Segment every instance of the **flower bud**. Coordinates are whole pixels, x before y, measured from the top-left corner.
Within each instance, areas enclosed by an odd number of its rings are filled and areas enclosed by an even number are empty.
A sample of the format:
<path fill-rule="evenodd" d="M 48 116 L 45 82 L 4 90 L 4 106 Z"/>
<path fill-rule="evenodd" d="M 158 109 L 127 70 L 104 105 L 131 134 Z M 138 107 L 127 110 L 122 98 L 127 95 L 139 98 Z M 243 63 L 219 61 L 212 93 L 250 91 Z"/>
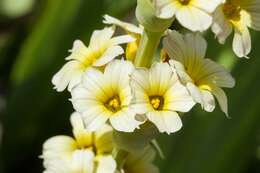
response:
<path fill-rule="evenodd" d="M 154 0 L 137 0 L 136 16 L 141 25 L 143 25 L 145 29 L 146 30 L 152 32 L 163 32 L 168 28 L 169 28 L 174 19 L 174 17 L 168 18 L 161 18 L 157 16 L 161 16 L 157 14 L 160 13 L 158 8 L 155 3 Z"/>
<path fill-rule="evenodd" d="M 117 148 L 130 152 L 137 152 L 143 150 L 151 141 L 152 140 L 156 138 L 159 133 L 159 132 L 155 126 L 151 123 L 147 122 L 148 123 L 143 124 L 140 129 L 135 130 L 133 133 L 129 133 L 116 131 L 113 132 L 114 141 L 117 147 Z"/>

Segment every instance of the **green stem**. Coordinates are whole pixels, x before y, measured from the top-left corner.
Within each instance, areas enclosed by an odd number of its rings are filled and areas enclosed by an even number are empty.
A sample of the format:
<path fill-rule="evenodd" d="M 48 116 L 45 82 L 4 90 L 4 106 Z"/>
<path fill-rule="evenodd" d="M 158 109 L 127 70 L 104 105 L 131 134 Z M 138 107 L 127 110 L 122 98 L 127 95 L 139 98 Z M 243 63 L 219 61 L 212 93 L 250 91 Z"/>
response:
<path fill-rule="evenodd" d="M 117 163 L 117 169 L 120 170 L 122 169 L 124 165 L 126 160 L 129 153 L 129 152 L 126 151 L 118 148 L 114 148 L 113 152 L 113 156 Z"/>
<path fill-rule="evenodd" d="M 160 40 L 163 34 L 163 32 L 152 32 L 145 30 L 144 29 L 144 33 L 142 35 L 141 40 L 136 57 L 134 62 L 137 67 L 150 67 L 152 63 L 156 50 L 160 42 Z"/>

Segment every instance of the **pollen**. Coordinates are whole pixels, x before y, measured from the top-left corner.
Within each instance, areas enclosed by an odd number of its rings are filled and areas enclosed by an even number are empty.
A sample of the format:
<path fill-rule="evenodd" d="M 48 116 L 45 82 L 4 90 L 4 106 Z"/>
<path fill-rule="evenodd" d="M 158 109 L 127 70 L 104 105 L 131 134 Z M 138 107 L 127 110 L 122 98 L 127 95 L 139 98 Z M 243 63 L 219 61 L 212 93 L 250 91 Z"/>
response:
<path fill-rule="evenodd" d="M 107 101 L 107 103 L 105 105 L 109 110 L 113 112 L 118 112 L 116 111 L 120 110 L 121 106 L 120 100 L 118 96 L 114 96 L 116 97 L 113 97 Z"/>
<path fill-rule="evenodd" d="M 224 4 L 223 8 L 223 12 L 224 14 L 227 19 L 235 21 L 239 21 L 240 19 L 240 17 L 241 7 L 238 6 L 233 4 L 229 1 L 228 1 Z"/>
<path fill-rule="evenodd" d="M 150 103 L 155 110 L 162 110 L 164 103 L 163 97 L 159 96 L 151 96 L 150 99 Z"/>

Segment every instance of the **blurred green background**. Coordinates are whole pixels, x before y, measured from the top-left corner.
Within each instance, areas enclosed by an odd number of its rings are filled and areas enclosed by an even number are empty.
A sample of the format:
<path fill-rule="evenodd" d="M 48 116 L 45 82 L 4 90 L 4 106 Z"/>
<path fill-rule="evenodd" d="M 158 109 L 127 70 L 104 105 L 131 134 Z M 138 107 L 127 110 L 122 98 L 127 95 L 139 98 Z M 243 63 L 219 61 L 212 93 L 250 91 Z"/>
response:
<path fill-rule="evenodd" d="M 64 63 L 64 59 L 68 54 L 67 50 L 71 48 L 74 39 L 80 39 L 87 43 L 91 33 L 95 29 L 102 29 L 102 15 L 107 13 L 117 17 L 131 19 L 134 13 L 136 0 L 16 0 L 0 0 L 0 124 L 0 148 L 0 172 L 12 173 L 21 172 L 31 173 L 42 172 L 42 162 L 38 157 L 41 153 L 42 144 L 47 138 L 59 134 L 71 134 L 71 128 L 69 122 L 69 117 L 73 110 L 71 104 L 68 100 L 70 96 L 68 92 L 58 93 L 52 89 L 51 79 L 53 75 Z M 181 131 L 170 136 L 162 135 L 158 140 L 167 159 L 157 161 L 162 173 L 260 173 L 260 59 L 260 51 L 258 43 L 260 39 L 260 34 L 252 31 L 253 49 L 249 60 L 239 59 L 234 56 L 231 50 L 231 38 L 223 47 L 217 43 L 212 33 L 206 34 L 209 41 L 208 56 L 218 61 L 231 70 L 237 82 L 236 88 L 226 90 L 229 97 L 229 103 L 231 119 L 227 119 L 224 114 L 220 112 L 218 108 L 211 114 L 202 112 L 198 106 L 190 113 L 186 114 L 183 118 L 184 127 Z"/>

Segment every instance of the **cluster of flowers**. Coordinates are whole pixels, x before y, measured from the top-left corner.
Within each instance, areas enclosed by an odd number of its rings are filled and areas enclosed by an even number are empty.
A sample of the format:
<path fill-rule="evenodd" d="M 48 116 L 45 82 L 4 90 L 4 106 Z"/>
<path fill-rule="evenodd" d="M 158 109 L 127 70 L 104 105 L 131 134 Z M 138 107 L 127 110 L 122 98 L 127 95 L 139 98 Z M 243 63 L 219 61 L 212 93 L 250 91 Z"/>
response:
<path fill-rule="evenodd" d="M 158 132 L 171 134 L 181 129 L 182 123 L 179 113 L 189 112 L 197 102 L 204 110 L 211 113 L 215 108 L 215 97 L 222 111 L 228 116 L 227 96 L 222 88 L 233 88 L 236 82 L 224 67 L 209 59 L 205 58 L 207 43 L 200 33 L 211 27 L 220 43 L 224 42 L 234 29 L 233 50 L 238 57 L 247 57 L 251 49 L 251 43 L 248 28 L 260 29 L 260 0 L 160 0 L 138 0 L 138 5 L 149 3 L 153 10 L 156 20 L 172 20 L 176 18 L 183 27 L 194 32 L 183 34 L 174 30 L 165 29 L 160 35 L 158 43 L 162 39 L 161 58 L 157 62 L 154 57 L 147 57 L 141 52 L 152 52 L 156 50 L 149 50 L 149 45 L 154 42 L 153 35 L 150 31 L 149 25 L 159 26 L 161 24 L 150 22 L 142 22 L 147 20 L 145 15 L 140 17 L 141 12 L 137 12 L 137 17 L 141 25 L 137 26 L 119 20 L 108 15 L 104 15 L 104 23 L 110 26 L 94 31 L 91 37 L 89 46 L 85 46 L 83 42 L 76 40 L 70 54 L 65 60 L 69 60 L 53 78 L 52 82 L 58 92 L 68 89 L 72 96 L 71 101 L 75 110 L 71 116 L 74 138 L 67 136 L 55 136 L 44 143 L 42 157 L 44 161 L 45 173 L 113 173 L 117 172 L 124 173 L 159 173 L 158 169 L 152 164 L 156 153 L 155 148 L 149 143 L 145 147 L 122 152 L 121 150 L 123 143 L 118 144 L 114 139 L 114 132 L 132 134 L 145 127 L 148 123 L 153 125 Z M 114 36 L 117 27 L 122 28 L 126 35 Z M 151 62 L 151 66 L 138 63 L 143 58 Z M 150 47 L 157 49 L 158 44 Z M 148 35 L 148 41 L 143 35 Z M 125 49 L 120 44 L 126 44 Z M 130 141 L 125 137 L 126 143 Z M 150 10 L 143 10 L 145 13 Z"/>

